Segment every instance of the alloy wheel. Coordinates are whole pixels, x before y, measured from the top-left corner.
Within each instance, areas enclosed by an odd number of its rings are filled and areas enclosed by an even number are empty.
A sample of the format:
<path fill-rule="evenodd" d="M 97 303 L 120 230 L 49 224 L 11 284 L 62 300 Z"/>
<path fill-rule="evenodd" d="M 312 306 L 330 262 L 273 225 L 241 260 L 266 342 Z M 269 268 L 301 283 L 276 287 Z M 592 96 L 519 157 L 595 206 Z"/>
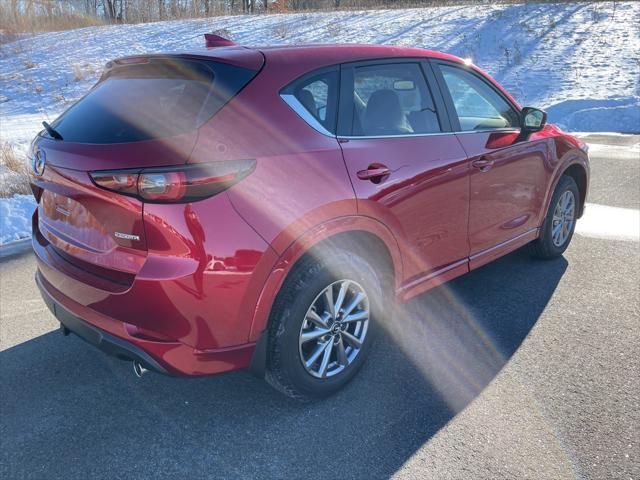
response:
<path fill-rule="evenodd" d="M 575 197 L 572 191 L 566 190 L 560 197 L 557 203 L 553 214 L 552 227 L 552 239 L 555 246 L 560 247 L 564 245 L 571 233 L 575 217 Z"/>
<path fill-rule="evenodd" d="M 303 366 L 308 373 L 317 378 L 325 378 L 333 376 L 341 372 L 354 361 L 360 352 L 369 327 L 370 315 L 369 298 L 360 284 L 351 280 L 344 279 L 332 283 L 318 294 L 307 311 L 299 334 L 299 353 Z"/>

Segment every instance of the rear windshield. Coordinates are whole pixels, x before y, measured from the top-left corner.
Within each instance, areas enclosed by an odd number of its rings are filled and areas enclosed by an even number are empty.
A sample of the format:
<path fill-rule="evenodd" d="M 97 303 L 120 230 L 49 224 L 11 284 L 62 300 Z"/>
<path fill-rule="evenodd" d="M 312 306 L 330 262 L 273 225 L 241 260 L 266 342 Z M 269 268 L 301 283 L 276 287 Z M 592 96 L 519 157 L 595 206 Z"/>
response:
<path fill-rule="evenodd" d="M 66 142 L 105 144 L 134 142 L 172 136 L 192 131 L 198 128 L 209 119 L 230 99 L 253 78 L 256 72 L 224 63 L 173 58 L 147 59 L 140 63 L 119 65 L 115 64 L 105 72 L 100 80 L 89 93 L 58 118 L 52 125 Z"/>

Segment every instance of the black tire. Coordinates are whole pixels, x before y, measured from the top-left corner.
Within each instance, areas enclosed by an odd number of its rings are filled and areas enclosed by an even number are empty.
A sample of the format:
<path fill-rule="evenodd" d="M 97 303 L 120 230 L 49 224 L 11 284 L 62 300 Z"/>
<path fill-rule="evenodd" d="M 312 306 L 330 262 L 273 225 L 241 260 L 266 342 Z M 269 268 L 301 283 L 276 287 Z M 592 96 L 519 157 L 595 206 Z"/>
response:
<path fill-rule="evenodd" d="M 545 219 L 542 226 L 539 238 L 529 244 L 529 250 L 532 256 L 542 259 L 551 259 L 561 256 L 567 248 L 570 243 L 574 233 L 580 201 L 580 194 L 577 185 L 572 177 L 566 175 L 561 177 L 551 199 Z M 573 195 L 575 204 L 573 221 L 567 237 L 559 246 L 555 244 L 553 238 L 553 218 L 554 212 L 562 195 L 569 190 Z"/>
<path fill-rule="evenodd" d="M 333 249 L 324 253 L 309 254 L 302 258 L 285 281 L 276 299 L 270 316 L 268 358 L 265 378 L 275 388 L 289 397 L 303 401 L 307 401 L 327 397 L 344 387 L 358 372 L 365 360 L 372 346 L 377 331 L 376 318 L 380 316 L 384 293 L 380 274 L 363 258 L 351 252 Z M 302 326 L 308 310 L 325 288 L 337 281 L 346 279 L 356 282 L 365 292 L 369 301 L 369 314 L 368 328 L 361 347 L 352 362 L 331 377 L 317 378 L 307 371 L 300 358 L 299 341 Z"/>

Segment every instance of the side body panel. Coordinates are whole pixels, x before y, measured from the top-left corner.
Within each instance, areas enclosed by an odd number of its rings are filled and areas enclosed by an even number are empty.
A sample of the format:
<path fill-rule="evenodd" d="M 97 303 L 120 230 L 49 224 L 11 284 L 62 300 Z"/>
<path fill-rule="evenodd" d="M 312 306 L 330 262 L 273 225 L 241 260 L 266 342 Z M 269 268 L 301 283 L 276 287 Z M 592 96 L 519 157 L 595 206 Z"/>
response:
<path fill-rule="evenodd" d="M 335 138 L 321 134 L 308 125 L 279 97 L 278 92 L 290 82 L 312 69 L 317 63 L 317 59 L 303 59 L 297 63 L 291 62 L 286 55 L 274 55 L 269 57 L 257 81 L 250 84 L 228 105 L 201 129 L 198 143 L 189 162 L 199 162 L 231 159 L 254 158 L 258 161 L 255 172 L 227 192 L 236 211 L 280 254 L 306 231 L 328 220 L 356 214 L 356 202 L 338 143 Z"/>
<path fill-rule="evenodd" d="M 467 228 L 469 197 L 468 161 L 460 145 L 454 135 L 434 135 L 430 136 L 412 136 L 403 138 L 351 139 L 342 145 L 345 159 L 358 199 L 358 214 L 378 219 L 391 229 L 399 242 L 403 257 L 404 271 L 403 284 L 416 282 L 430 273 L 448 267 L 468 256 Z M 389 176 L 378 183 L 358 178 L 358 173 L 374 163 L 384 164 L 391 172 Z"/>
<path fill-rule="evenodd" d="M 470 185 L 468 234 L 469 240 L 469 265 L 472 270 L 525 244 L 537 237 L 545 197 L 555 169 L 550 161 L 551 140 L 542 132 L 523 138 L 519 124 L 513 124 L 519 117 L 520 107 L 507 92 L 490 77 L 475 66 L 465 66 L 453 61 L 435 59 L 430 62 L 449 117 L 457 138 L 467 154 L 470 165 Z M 443 73 L 443 68 L 465 71 L 468 79 L 475 79 L 476 87 L 469 85 L 469 91 L 462 88 L 460 83 L 454 82 L 452 87 L 456 93 L 455 101 Z M 498 108 L 504 109 L 501 120 L 510 119 L 507 128 L 491 128 L 491 117 L 500 118 Z M 471 130 L 468 121 L 478 115 L 477 119 L 487 118 L 487 123 L 478 122 Z M 458 115 L 458 109 L 470 116 L 464 126 Z M 491 113 L 488 97 L 496 100 L 494 110 L 497 115 Z"/>
<path fill-rule="evenodd" d="M 338 132 L 345 161 L 358 201 L 358 214 L 378 219 L 390 228 L 399 243 L 403 258 L 403 276 L 399 279 L 401 296 L 407 299 L 434 284 L 433 280 L 438 277 L 466 272 L 466 261 L 469 250 L 467 232 L 469 201 L 469 164 L 464 150 L 450 128 L 441 96 L 428 63 L 420 59 L 407 57 L 346 64 L 342 66 L 340 110 Z M 423 111 L 433 108 L 440 130 L 433 133 L 416 133 L 372 135 L 356 134 L 354 125 L 361 124 L 361 114 L 356 114 L 356 102 L 364 103 L 359 92 L 366 93 L 368 87 L 382 89 L 379 93 L 395 93 L 376 76 L 412 75 L 416 82 L 411 93 L 401 97 L 396 93 L 396 97 L 408 105 L 419 105 Z M 387 175 L 366 179 L 366 172 L 380 168 L 387 169 Z M 370 87 L 365 86 L 369 74 Z M 357 74 L 363 72 L 364 77 Z"/>
<path fill-rule="evenodd" d="M 468 154 L 471 164 L 482 160 L 491 162 L 486 169 L 472 167 L 470 178 L 470 206 L 469 229 L 470 255 L 473 256 L 498 244 L 505 242 L 539 226 L 539 213 L 543 207 L 545 195 L 553 173 L 553 167 L 549 162 L 549 142 L 545 138 L 538 140 L 532 138 L 527 141 L 515 141 L 520 132 L 507 133 L 470 132 L 456 135 Z M 511 141 L 505 146 L 500 145 L 501 138 Z"/>

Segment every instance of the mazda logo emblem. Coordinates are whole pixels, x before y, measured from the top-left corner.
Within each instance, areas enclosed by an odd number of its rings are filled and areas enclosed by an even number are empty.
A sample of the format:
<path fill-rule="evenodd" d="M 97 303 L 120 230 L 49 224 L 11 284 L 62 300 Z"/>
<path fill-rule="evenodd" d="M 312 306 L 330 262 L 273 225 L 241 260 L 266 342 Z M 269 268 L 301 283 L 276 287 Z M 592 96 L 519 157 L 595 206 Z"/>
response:
<path fill-rule="evenodd" d="M 46 162 L 46 156 L 44 151 L 39 149 L 36 152 L 33 159 L 33 170 L 36 175 L 40 176 L 44 173 Z"/>

